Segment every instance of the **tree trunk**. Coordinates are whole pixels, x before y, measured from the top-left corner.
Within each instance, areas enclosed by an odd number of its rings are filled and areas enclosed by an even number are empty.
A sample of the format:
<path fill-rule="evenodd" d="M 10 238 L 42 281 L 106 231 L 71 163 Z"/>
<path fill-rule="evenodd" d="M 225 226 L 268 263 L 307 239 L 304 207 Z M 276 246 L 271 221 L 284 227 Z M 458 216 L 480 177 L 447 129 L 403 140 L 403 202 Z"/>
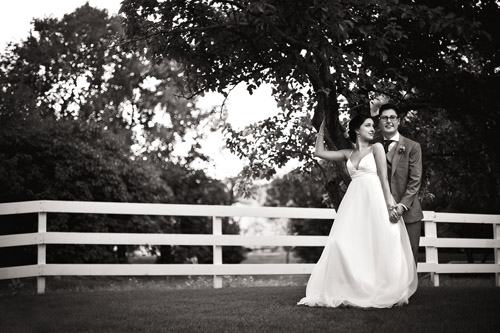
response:
<path fill-rule="evenodd" d="M 337 99 L 337 90 L 334 78 L 330 73 L 330 66 L 324 62 L 320 69 L 320 76 L 322 80 L 322 84 L 321 89 L 315 89 L 318 93 L 318 103 L 312 120 L 313 126 L 318 129 L 324 118 L 326 130 L 324 136 L 328 149 L 335 150 L 350 148 L 352 147 L 351 143 L 343 135 L 339 119 L 339 109 Z M 349 185 L 350 177 L 344 163 L 331 162 L 335 164 L 333 170 L 333 174 L 329 175 L 325 182 L 325 189 L 329 197 L 335 208 L 337 208 L 343 198 L 344 192 L 341 188 L 341 181 Z"/>

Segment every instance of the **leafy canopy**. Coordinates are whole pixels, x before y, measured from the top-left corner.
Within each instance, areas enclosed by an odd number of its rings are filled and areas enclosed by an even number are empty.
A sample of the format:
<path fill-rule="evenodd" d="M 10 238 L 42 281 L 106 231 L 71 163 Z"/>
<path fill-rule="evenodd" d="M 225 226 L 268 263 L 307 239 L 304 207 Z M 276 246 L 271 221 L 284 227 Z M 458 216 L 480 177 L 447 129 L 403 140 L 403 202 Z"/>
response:
<path fill-rule="evenodd" d="M 115 42 L 123 36 L 122 17 L 109 15 L 104 11 L 86 4 L 60 19 L 53 18 L 33 19 L 33 32 L 22 43 L 12 44 L 0 58 L 0 81 L 2 88 L 0 92 L 0 116 L 12 116 L 23 117 L 35 113 L 43 117 L 78 119 L 82 121 L 99 123 L 121 136 L 129 145 L 136 144 L 136 151 L 147 152 L 154 151 L 166 158 L 170 157 L 176 143 L 190 132 L 195 132 L 195 136 L 202 136 L 204 131 L 197 131 L 199 125 L 211 126 L 209 114 L 196 107 L 196 100 L 187 101 L 179 96 L 182 83 L 182 72 L 175 62 L 167 61 L 160 65 L 156 65 L 147 59 L 143 51 L 127 52 Z M 194 147 L 201 158 L 206 158 Z"/>
<path fill-rule="evenodd" d="M 35 200 L 68 200 L 167 203 L 231 204 L 232 195 L 222 182 L 210 178 L 202 171 L 193 171 L 189 163 L 198 157 L 204 158 L 195 142 L 189 156 L 178 158 L 171 153 L 175 144 L 193 131 L 203 133 L 206 125 L 211 126 L 210 114 L 196 108 L 194 102 L 179 98 L 182 72 L 174 61 L 156 65 L 146 58 L 143 51 L 127 52 L 115 42 L 122 33 L 121 17 L 108 17 L 106 12 L 92 7 L 87 4 L 60 19 L 34 19 L 33 31 L 25 41 L 10 46 L 0 58 L 0 178 L 4 190 L 0 194 L 0 202 Z M 48 230 L 91 232 L 180 232 L 190 228 L 198 232 L 205 232 L 210 226 L 209 221 L 183 219 L 182 223 L 170 217 L 56 214 L 48 219 Z M 126 253 L 136 247 L 119 246 L 117 251 L 111 246 L 50 246 L 47 260 L 59 262 L 110 262 L 127 260 Z M 18 216 L 19 220 L 1 223 L 0 234 L 36 231 L 36 220 L 31 216 Z M 13 248 L 2 249 L 0 265 L 36 262 L 36 251 L 26 250 L 27 257 L 19 256 L 19 249 Z M 226 259 L 235 262 L 242 261 L 242 248 L 225 249 Z M 207 249 L 201 247 L 190 252 L 190 256 L 199 256 L 206 260 Z M 239 226 L 226 221 L 225 232 L 238 234 Z M 171 252 L 161 251 L 164 262 L 169 262 Z M 187 256 L 183 253 L 175 259 L 184 263 Z"/>
<path fill-rule="evenodd" d="M 190 0 L 146 1 L 124 0 L 120 11 L 125 16 L 127 45 L 136 50 L 147 47 L 148 56 L 158 64 L 173 59 L 181 65 L 186 86 L 186 97 L 196 96 L 206 91 L 216 91 L 227 94 L 234 85 L 244 82 L 250 92 L 264 83 L 272 85 L 275 98 L 283 113 L 239 132 L 226 126 L 228 145 L 237 154 L 249 158 L 250 164 L 244 175 L 248 177 L 270 177 L 291 159 L 304 159 L 304 171 L 317 166 L 311 158 L 312 136 L 311 124 L 317 128 L 324 118 L 327 126 L 326 142 L 332 149 L 347 148 L 350 144 L 341 136 L 344 113 L 366 112 L 371 99 L 383 93 L 406 110 L 414 110 L 418 113 L 444 111 L 466 126 L 466 115 L 474 106 L 470 101 L 460 106 L 450 100 L 452 96 L 477 93 L 487 102 L 480 112 L 484 117 L 476 126 L 486 122 L 489 129 L 498 122 L 498 99 L 488 99 L 484 92 L 468 89 L 474 86 L 484 88 L 489 81 L 498 87 L 499 47 L 495 18 L 499 13 L 499 5 L 494 1 L 469 2 L 465 0 L 443 3 L 433 1 L 391 0 L 300 0 L 296 1 L 276 0 Z M 346 180 L 343 166 L 337 166 L 328 177 Z M 337 203 L 340 197 L 333 191 L 331 195 Z M 464 80 L 471 83 L 463 87 Z"/>

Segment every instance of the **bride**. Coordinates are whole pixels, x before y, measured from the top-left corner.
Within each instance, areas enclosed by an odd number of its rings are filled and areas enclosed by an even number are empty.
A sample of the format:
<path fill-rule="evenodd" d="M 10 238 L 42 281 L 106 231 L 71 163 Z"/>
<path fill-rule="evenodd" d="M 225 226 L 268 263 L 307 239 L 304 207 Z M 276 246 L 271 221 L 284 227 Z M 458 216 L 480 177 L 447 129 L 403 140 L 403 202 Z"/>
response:
<path fill-rule="evenodd" d="M 416 290 L 418 282 L 416 268 L 404 223 L 401 217 L 396 221 L 390 221 L 389 213 L 395 203 L 391 195 L 387 178 L 386 154 L 381 143 L 370 144 L 375 133 L 373 120 L 367 116 L 357 115 L 350 121 L 349 138 L 356 144 L 354 149 L 346 149 L 338 151 L 325 151 L 323 136 L 324 130 L 324 121 L 321 126 L 316 141 L 315 156 L 332 161 L 344 161 L 352 180 L 338 209 L 336 217 L 323 252 L 310 277 L 307 285 L 306 296 L 299 301 L 298 305 L 333 307 L 344 305 L 367 308 L 386 308 L 406 303 Z"/>

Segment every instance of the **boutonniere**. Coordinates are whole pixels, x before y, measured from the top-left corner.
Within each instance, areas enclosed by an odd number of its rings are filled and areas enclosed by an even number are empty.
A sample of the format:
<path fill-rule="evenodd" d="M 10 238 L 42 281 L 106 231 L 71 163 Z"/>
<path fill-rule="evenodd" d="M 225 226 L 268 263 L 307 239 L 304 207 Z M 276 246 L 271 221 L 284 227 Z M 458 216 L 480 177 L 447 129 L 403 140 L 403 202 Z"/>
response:
<path fill-rule="evenodd" d="M 398 151 L 400 153 L 398 154 L 403 154 L 404 153 L 406 149 L 405 146 L 401 146 Z"/>

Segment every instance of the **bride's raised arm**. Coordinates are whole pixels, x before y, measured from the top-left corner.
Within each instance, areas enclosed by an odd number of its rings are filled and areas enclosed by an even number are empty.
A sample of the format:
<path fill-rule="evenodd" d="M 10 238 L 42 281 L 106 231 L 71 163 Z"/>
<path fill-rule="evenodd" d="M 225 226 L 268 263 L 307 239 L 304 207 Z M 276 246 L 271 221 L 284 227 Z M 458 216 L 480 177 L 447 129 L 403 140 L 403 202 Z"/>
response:
<path fill-rule="evenodd" d="M 350 149 L 346 149 L 335 151 L 330 151 L 325 149 L 324 140 L 325 121 L 323 121 L 321 125 L 318 133 L 316 138 L 315 151 L 314 156 L 322 158 L 326 160 L 337 161 L 346 161 L 349 157 L 351 151 Z"/>

